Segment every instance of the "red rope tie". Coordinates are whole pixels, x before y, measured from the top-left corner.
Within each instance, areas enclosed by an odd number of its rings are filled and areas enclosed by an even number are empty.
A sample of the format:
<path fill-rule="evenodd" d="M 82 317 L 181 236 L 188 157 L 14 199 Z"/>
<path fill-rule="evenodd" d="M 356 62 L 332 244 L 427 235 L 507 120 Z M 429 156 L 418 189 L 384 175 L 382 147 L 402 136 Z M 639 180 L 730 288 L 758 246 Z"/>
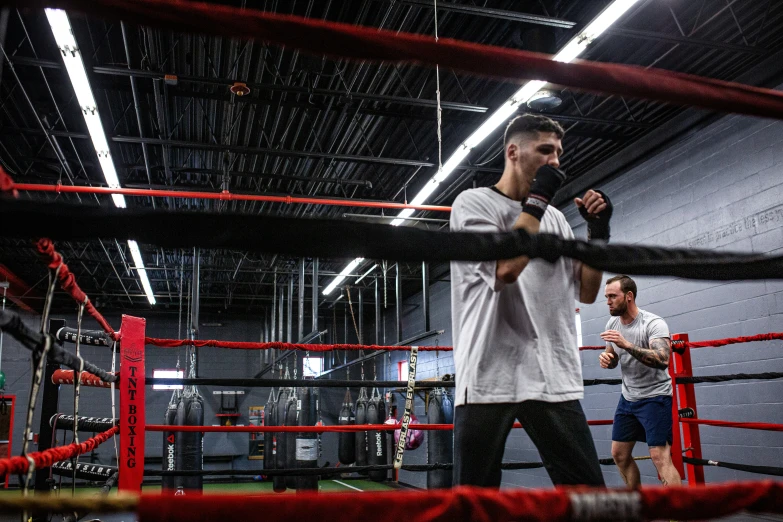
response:
<path fill-rule="evenodd" d="M 84 371 L 80 373 L 80 382 L 82 386 L 96 387 L 111 388 L 111 383 L 102 381 L 99 377 L 93 374 Z M 74 384 L 74 370 L 67 370 L 59 369 L 54 371 L 51 380 L 53 384 Z"/>
<path fill-rule="evenodd" d="M 79 444 L 73 444 L 53 448 L 40 452 L 35 452 L 26 454 L 33 460 L 36 469 L 51 467 L 54 463 L 68 460 L 82 454 L 93 450 L 112 436 L 119 432 L 119 427 L 116 426 L 91 438 Z M 4 476 L 8 474 L 15 474 L 26 473 L 29 468 L 29 462 L 27 458 L 23 456 L 16 456 L 14 457 L 0 459 L 0 476 Z"/>
<path fill-rule="evenodd" d="M 61 288 L 79 303 L 84 303 L 86 311 L 98 322 L 105 332 L 109 334 L 115 341 L 119 338 L 117 333 L 109 324 L 105 318 L 101 315 L 90 301 L 87 295 L 77 284 L 75 275 L 69 270 L 68 265 L 64 263 L 62 255 L 56 251 L 53 242 L 47 238 L 41 238 L 36 244 L 37 250 L 46 265 L 50 269 L 54 270 L 61 267 L 57 275 Z"/>

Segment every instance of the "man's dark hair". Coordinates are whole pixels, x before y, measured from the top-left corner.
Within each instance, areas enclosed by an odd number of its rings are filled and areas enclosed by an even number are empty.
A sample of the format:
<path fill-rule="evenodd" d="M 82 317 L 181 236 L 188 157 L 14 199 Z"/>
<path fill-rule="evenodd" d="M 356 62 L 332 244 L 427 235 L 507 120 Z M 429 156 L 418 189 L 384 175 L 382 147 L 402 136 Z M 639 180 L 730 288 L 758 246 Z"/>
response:
<path fill-rule="evenodd" d="M 519 134 L 524 134 L 553 133 L 560 139 L 563 139 L 565 132 L 561 125 L 546 116 L 530 114 L 526 114 L 516 117 L 510 121 L 506 128 L 504 136 L 504 147 L 508 145 L 512 137 Z"/>
<path fill-rule="evenodd" d="M 633 295 L 635 300 L 637 293 L 637 287 L 635 281 L 626 275 L 617 275 L 607 280 L 606 285 L 608 285 L 615 282 L 619 282 L 620 284 L 621 291 L 625 294 L 630 291 Z"/>

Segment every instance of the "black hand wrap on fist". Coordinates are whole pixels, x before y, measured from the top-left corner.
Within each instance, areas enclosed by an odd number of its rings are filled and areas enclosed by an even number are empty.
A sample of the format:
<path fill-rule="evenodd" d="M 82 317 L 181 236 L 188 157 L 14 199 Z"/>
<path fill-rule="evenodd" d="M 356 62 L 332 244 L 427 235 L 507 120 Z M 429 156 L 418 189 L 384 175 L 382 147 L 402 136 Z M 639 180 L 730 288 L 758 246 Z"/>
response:
<path fill-rule="evenodd" d="M 529 214 L 540 220 L 541 220 L 549 203 L 557 191 L 562 185 L 566 178 L 565 173 L 560 170 L 549 165 L 544 165 L 538 169 L 534 178 L 527 198 L 523 206 L 522 212 Z"/>
<path fill-rule="evenodd" d="M 589 214 L 585 206 L 578 207 L 581 215 L 587 223 L 588 240 L 603 240 L 608 241 L 610 237 L 610 221 L 613 211 L 613 206 L 607 195 L 600 191 L 594 191 L 601 195 L 607 207 L 595 214 Z"/>

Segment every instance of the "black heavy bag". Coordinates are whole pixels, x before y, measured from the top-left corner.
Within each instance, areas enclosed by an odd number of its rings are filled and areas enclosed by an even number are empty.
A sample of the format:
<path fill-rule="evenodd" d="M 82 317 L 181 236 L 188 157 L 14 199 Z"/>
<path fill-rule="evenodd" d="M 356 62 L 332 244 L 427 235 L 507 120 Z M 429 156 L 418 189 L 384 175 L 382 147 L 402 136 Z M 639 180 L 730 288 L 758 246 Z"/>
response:
<path fill-rule="evenodd" d="M 449 463 L 453 462 L 453 431 L 427 431 L 427 464 Z M 453 424 L 453 401 L 444 388 L 436 388 L 429 393 L 427 423 L 432 424 Z M 429 470 L 427 474 L 427 489 L 451 488 L 453 483 L 453 475 L 452 470 Z"/>
<path fill-rule="evenodd" d="M 301 432 L 296 434 L 295 448 L 296 468 L 318 468 L 318 442 L 316 433 Z M 310 388 L 302 388 L 297 405 L 297 424 L 300 426 L 310 426 L 314 425 L 315 409 L 315 398 L 312 393 Z M 319 478 L 316 474 L 311 476 L 299 476 L 295 477 L 296 486 L 297 492 L 308 490 L 318 491 L 318 482 Z"/>
<path fill-rule="evenodd" d="M 176 444 L 177 432 L 171 431 L 163 431 L 163 442 L 162 469 L 165 471 L 171 471 L 176 469 Z M 164 416 L 164 424 L 170 426 L 175 426 L 177 423 L 177 409 L 181 397 L 176 390 L 172 397 Z M 180 483 L 181 477 L 173 476 L 162 476 L 162 492 L 175 492 Z"/>
<path fill-rule="evenodd" d="M 263 434 L 264 446 L 264 469 L 268 470 L 272 470 L 276 468 L 275 433 L 268 431 Z M 267 403 L 265 407 L 265 413 L 264 426 L 277 426 L 277 410 L 276 397 L 274 393 L 274 389 L 272 389 Z"/>
<path fill-rule="evenodd" d="M 183 469 L 201 471 L 203 468 L 203 433 L 199 432 L 190 432 L 185 434 L 186 436 L 183 451 Z M 201 395 L 195 395 L 190 399 L 186 409 L 186 426 L 204 426 L 204 403 Z M 187 490 L 193 490 L 201 492 L 203 488 L 203 476 L 193 476 L 191 477 L 182 477 L 183 481 L 182 487 Z"/>
<path fill-rule="evenodd" d="M 355 461 L 356 466 L 367 466 L 367 431 L 362 431 L 360 432 L 356 432 L 355 443 L 356 456 Z M 356 402 L 355 415 L 355 421 L 357 425 L 367 424 L 367 399 L 366 388 L 362 388 L 359 397 Z"/>
<path fill-rule="evenodd" d="M 349 465 L 356 461 L 356 432 L 346 433 L 338 433 L 338 457 L 340 464 Z M 339 413 L 338 420 L 338 425 L 355 425 L 356 421 L 351 398 L 350 391 L 347 391 L 342 407 Z"/>
<path fill-rule="evenodd" d="M 367 459 L 369 465 L 383 465 L 387 464 L 386 431 L 369 431 L 367 435 Z M 372 397 L 367 404 L 367 424 L 383 424 L 385 417 L 385 405 L 382 397 Z M 367 473 L 370 479 L 376 481 L 382 481 L 386 479 L 388 475 L 388 470 L 378 470 Z"/>
<path fill-rule="evenodd" d="M 275 449 L 276 447 L 275 465 L 277 469 L 282 469 L 286 468 L 286 444 L 287 440 L 284 433 L 280 432 L 275 432 Z M 288 401 L 289 389 L 281 389 L 278 395 L 276 414 L 276 425 L 281 426 L 286 426 L 286 408 Z M 281 476 L 273 476 L 273 488 L 275 492 L 284 492 L 286 489 L 286 484 L 285 477 Z"/>
<path fill-rule="evenodd" d="M 297 467 L 296 462 L 296 443 L 297 433 L 293 432 L 289 432 L 281 434 L 286 440 L 285 446 L 285 468 L 293 470 Z M 286 406 L 286 426 L 297 426 L 297 405 L 298 399 L 295 389 L 288 399 Z M 296 476 L 287 476 L 285 479 L 286 487 L 292 489 L 296 488 Z"/>

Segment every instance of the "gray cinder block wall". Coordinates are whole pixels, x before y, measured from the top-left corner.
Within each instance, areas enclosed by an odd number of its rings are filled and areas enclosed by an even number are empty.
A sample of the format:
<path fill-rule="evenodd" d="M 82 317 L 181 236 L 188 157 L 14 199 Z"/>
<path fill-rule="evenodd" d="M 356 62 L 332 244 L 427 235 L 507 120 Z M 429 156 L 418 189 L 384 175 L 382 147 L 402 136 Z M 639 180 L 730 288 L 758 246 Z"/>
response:
<path fill-rule="evenodd" d="M 757 118 L 728 116 L 602 187 L 615 204 L 612 242 L 773 254 L 783 254 L 783 123 Z M 672 333 L 688 333 L 692 341 L 783 331 L 783 281 L 697 281 L 666 277 L 637 277 L 639 306 L 665 318 Z M 700 418 L 735 421 L 783 423 L 783 380 L 741 381 L 695 385 Z M 783 460 L 783 440 L 774 432 L 700 426 L 704 459 L 759 465 L 779 465 Z M 692 350 L 694 375 L 771 372 L 783 370 L 783 341 L 771 341 Z M 589 418 L 610 418 L 619 396 L 617 387 L 598 386 L 587 388 L 583 404 Z M 598 335 L 604 328 L 608 317 L 605 303 L 600 299 L 595 305 L 580 305 L 584 345 L 602 344 Z M 706 482 L 721 482 L 729 480 L 758 480 L 771 477 L 712 467 L 705 468 Z M 584 378 L 619 377 L 619 370 L 601 370 L 597 364 L 597 352 L 583 352 Z M 593 431 L 599 455 L 609 455 L 611 427 L 594 427 Z M 585 225 L 573 207 L 563 209 L 577 236 L 585 237 Z M 658 482 L 654 468 L 648 461 L 640 464 L 645 484 Z M 622 484 L 614 468 L 603 468 L 609 484 Z M 646 446 L 640 445 L 635 454 L 645 454 Z"/>

